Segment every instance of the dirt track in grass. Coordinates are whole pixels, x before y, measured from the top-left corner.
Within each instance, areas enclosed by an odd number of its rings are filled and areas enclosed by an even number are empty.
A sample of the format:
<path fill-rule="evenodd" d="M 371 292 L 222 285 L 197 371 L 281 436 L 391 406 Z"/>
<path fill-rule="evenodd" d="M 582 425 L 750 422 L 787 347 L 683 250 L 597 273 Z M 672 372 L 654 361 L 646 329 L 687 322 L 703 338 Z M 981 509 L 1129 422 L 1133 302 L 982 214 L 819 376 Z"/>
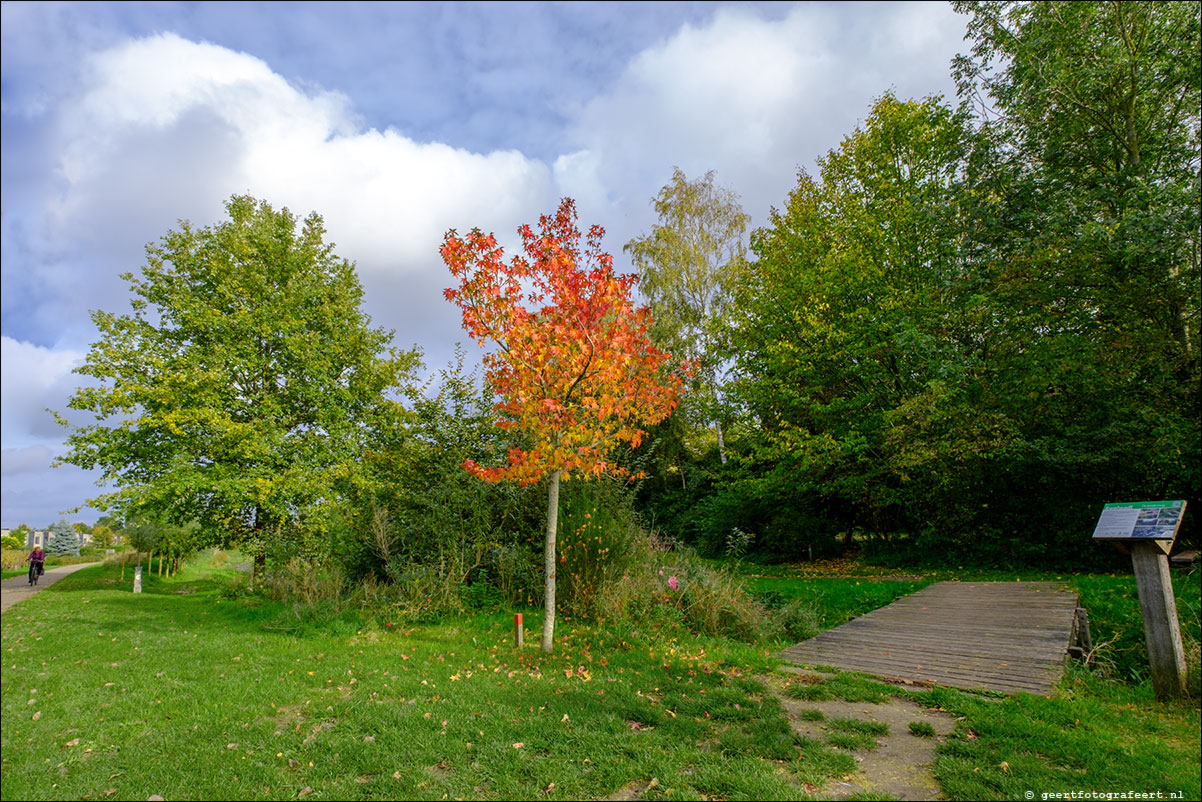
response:
<path fill-rule="evenodd" d="M 933 772 L 936 747 L 955 730 L 956 719 L 946 713 L 930 709 L 904 699 L 892 698 L 879 704 L 838 700 L 810 701 L 794 699 L 784 694 L 784 677 L 761 678 L 780 700 L 794 731 L 819 741 L 826 741 L 833 731 L 829 721 L 836 719 L 851 719 L 888 725 L 888 734 L 871 736 L 876 745 L 873 749 L 848 750 L 858 764 L 856 772 L 832 780 L 814 793 L 815 798 L 837 800 L 857 794 L 870 793 L 903 800 L 929 800 L 945 798 Z M 912 733 L 909 726 L 913 722 L 930 724 L 935 736 L 923 736 Z M 816 711 L 823 716 L 818 720 L 815 713 L 806 711 Z"/>

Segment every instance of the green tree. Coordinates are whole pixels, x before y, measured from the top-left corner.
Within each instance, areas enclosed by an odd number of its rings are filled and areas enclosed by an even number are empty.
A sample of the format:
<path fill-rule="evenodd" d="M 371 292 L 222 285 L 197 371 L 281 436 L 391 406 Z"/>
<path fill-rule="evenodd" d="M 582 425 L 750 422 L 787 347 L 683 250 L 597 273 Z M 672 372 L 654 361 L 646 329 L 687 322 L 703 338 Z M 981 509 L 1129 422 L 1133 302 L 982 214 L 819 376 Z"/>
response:
<path fill-rule="evenodd" d="M 105 524 L 97 524 L 91 532 L 94 545 L 98 548 L 107 549 L 113 546 L 115 534 L 112 528 Z"/>
<path fill-rule="evenodd" d="M 80 556 L 80 543 L 78 534 L 72 525 L 64 518 L 60 518 L 60 520 L 51 526 L 45 550 L 48 555 L 61 556 Z"/>
<path fill-rule="evenodd" d="M 672 179 L 651 202 L 660 219 L 650 232 L 630 240 L 625 246 L 640 274 L 640 290 L 647 298 L 655 321 L 651 333 L 654 340 L 669 352 L 692 363 L 693 371 L 686 396 L 677 415 L 715 428 L 721 462 L 726 462 L 721 406 L 722 364 L 715 338 L 715 324 L 727 315 L 735 289 L 745 272 L 745 231 L 750 218 L 741 208 L 736 194 L 714 183 L 714 171 L 690 181 L 682 170 L 674 168 Z"/>
<path fill-rule="evenodd" d="M 1199 396 L 1200 177 L 1199 108 L 1202 98 L 1202 51 L 1199 46 L 1202 5 L 1196 2 L 964 3 L 954 5 L 967 16 L 972 52 L 955 61 L 961 94 L 985 107 L 965 227 L 973 242 L 973 270 L 988 293 L 992 314 L 978 334 L 991 343 L 985 397 L 1021 436 L 1002 487 L 1038 488 L 1046 498 L 1075 498 L 1076 515 L 1021 492 L 1011 495 L 1053 531 L 1082 531 L 1102 500 L 1141 497 L 1198 499 L 1202 478 L 1202 427 L 1198 418 Z"/>
<path fill-rule="evenodd" d="M 226 204 L 229 220 L 200 230 L 185 222 L 148 248 L 140 279 L 125 273 L 133 295 L 131 314 L 92 313 L 100 334 L 79 371 L 98 383 L 77 389 L 68 406 L 95 414 L 96 423 L 75 428 L 68 437 L 68 454 L 60 461 L 103 471 L 103 479 L 117 488 L 88 502 L 101 509 L 114 508 L 126 518 L 152 513 L 177 524 L 194 520 L 256 555 L 256 567 L 270 550 L 312 554 L 320 541 L 306 525 L 322 519 L 320 512 L 359 478 L 361 458 L 376 433 L 399 413 L 399 402 L 389 395 L 405 387 L 418 355 L 390 348 L 391 333 L 373 327 L 359 308 L 363 293 L 351 262 L 335 256 L 320 216 L 312 214 L 300 224 L 292 214 L 246 196 L 235 196 Z"/>
<path fill-rule="evenodd" d="M 784 550 L 813 546 L 825 530 L 858 526 L 885 532 L 906 524 L 905 509 L 911 493 L 897 464 L 890 435 L 898 411 L 945 386 L 957 386 L 969 372 L 975 347 L 965 309 L 954 291 L 960 274 L 958 197 L 966 162 L 967 120 L 938 100 L 901 101 L 888 94 L 876 102 L 863 126 L 820 161 L 820 179 L 802 173 L 785 209 L 772 211 L 769 226 L 752 234 L 752 248 L 756 255 L 729 321 L 729 338 L 738 350 L 738 395 L 754 416 L 758 428 L 746 458 L 751 473 L 739 481 L 749 520 L 721 520 L 722 530 L 711 534 L 721 543 L 733 524 L 758 535 L 757 543 Z"/>
<path fill-rule="evenodd" d="M 19 548 L 24 548 L 28 543 L 32 531 L 28 525 L 22 522 L 16 529 L 12 530 L 12 536 L 20 542 Z"/>

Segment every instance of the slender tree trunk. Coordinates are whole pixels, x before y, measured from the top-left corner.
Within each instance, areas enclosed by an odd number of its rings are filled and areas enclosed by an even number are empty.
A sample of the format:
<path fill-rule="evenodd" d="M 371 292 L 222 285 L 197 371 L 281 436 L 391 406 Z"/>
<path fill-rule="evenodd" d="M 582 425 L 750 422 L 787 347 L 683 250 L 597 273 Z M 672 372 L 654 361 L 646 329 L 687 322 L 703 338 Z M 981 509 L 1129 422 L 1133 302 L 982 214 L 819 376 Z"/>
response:
<path fill-rule="evenodd" d="M 715 424 L 721 464 L 723 465 L 727 464 L 727 457 L 725 451 L 723 429 L 720 421 L 715 420 Z"/>
<path fill-rule="evenodd" d="M 153 558 L 154 550 L 152 547 L 148 554 L 147 575 L 148 577 L 153 571 Z"/>
<path fill-rule="evenodd" d="M 556 550 L 557 519 L 560 479 L 560 470 L 553 470 L 549 481 L 548 508 L 545 553 L 545 611 L 542 632 L 541 648 L 544 653 L 551 653 L 553 644 L 553 636 L 555 620 L 556 569 L 557 565 Z"/>

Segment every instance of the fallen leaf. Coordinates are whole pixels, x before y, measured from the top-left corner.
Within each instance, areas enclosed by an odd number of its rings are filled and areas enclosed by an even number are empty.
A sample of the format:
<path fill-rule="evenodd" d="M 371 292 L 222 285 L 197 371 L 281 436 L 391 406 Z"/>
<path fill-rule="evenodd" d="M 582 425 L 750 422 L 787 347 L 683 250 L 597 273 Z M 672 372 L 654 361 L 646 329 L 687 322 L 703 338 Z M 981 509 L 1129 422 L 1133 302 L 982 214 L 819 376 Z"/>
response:
<path fill-rule="evenodd" d="M 1008 773 L 1010 770 L 1009 762 L 1003 761 L 999 765 L 1003 772 Z"/>
<path fill-rule="evenodd" d="M 312 792 L 313 788 L 311 786 L 307 786 L 301 790 L 298 795 L 298 798 L 303 797 Z"/>
<path fill-rule="evenodd" d="M 64 742 L 64 747 L 73 747 L 79 745 L 79 737 L 65 743 Z"/>
<path fill-rule="evenodd" d="M 517 742 L 513 744 L 513 748 L 518 749 L 520 749 L 524 747 L 524 742 Z"/>
<path fill-rule="evenodd" d="M 42 711 L 36 711 L 32 716 L 32 721 L 36 721 L 40 719 L 42 715 Z"/>

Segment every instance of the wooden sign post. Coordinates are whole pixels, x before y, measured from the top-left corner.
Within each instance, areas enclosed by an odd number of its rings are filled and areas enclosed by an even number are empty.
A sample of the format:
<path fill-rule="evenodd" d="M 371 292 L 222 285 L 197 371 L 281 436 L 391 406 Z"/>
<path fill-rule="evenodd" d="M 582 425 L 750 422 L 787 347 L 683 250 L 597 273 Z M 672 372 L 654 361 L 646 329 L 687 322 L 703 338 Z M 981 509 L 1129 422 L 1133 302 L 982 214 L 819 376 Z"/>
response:
<path fill-rule="evenodd" d="M 1154 690 L 1160 699 L 1176 698 L 1186 694 L 1186 669 L 1174 594 L 1168 564 L 1168 555 L 1180 526 L 1186 504 L 1183 500 L 1162 502 L 1144 502 L 1106 505 L 1093 535 L 1096 540 L 1110 540 L 1131 553 L 1149 657 Z"/>

